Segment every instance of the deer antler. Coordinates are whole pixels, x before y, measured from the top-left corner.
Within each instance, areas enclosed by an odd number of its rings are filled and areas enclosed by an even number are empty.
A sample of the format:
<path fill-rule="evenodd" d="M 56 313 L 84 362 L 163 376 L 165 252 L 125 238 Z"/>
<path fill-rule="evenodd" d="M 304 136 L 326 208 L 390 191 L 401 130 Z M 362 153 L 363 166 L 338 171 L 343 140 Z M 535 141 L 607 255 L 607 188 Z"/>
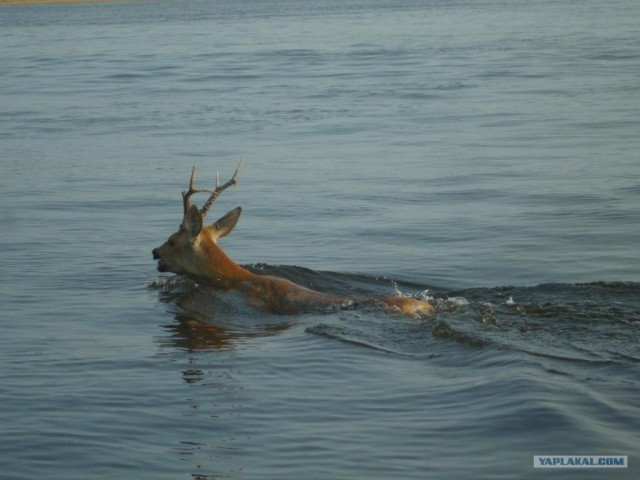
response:
<path fill-rule="evenodd" d="M 182 192 L 184 211 L 185 218 L 191 205 L 190 202 L 190 198 L 193 194 L 202 192 L 211 193 L 211 195 L 200 211 L 203 218 L 205 217 L 208 211 L 221 193 L 232 185 L 235 187 L 237 184 L 237 178 L 240 167 L 245 159 L 241 158 L 232 178 L 223 185 L 220 185 L 219 175 L 216 173 L 216 186 L 215 190 L 195 188 L 194 184 L 195 170 L 195 166 L 193 167 L 189 183 L 189 187 L 187 191 Z"/>
<path fill-rule="evenodd" d="M 235 189 L 237 182 L 237 177 L 241 166 L 244 160 L 242 157 L 233 175 L 233 177 L 224 184 L 220 186 L 220 181 L 218 173 L 216 175 L 216 187 L 214 191 L 206 190 L 213 193 L 212 194 L 207 201 L 203 206 L 200 212 L 203 218 L 205 217 L 208 211 L 221 193 L 228 188 L 233 185 Z"/>
<path fill-rule="evenodd" d="M 184 216 L 186 217 L 188 211 L 190 207 L 190 198 L 193 194 L 198 193 L 204 192 L 211 193 L 213 190 L 205 189 L 198 189 L 194 187 L 195 165 L 192 169 L 188 190 L 182 192 L 183 201 L 184 209 Z"/>

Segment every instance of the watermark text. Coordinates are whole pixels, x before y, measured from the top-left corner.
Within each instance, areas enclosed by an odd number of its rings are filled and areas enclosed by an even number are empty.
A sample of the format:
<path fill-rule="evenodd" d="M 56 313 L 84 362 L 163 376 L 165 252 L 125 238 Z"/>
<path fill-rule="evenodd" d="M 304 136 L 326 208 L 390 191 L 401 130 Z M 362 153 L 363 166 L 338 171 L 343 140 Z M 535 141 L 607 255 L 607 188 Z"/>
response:
<path fill-rule="evenodd" d="M 534 468 L 628 468 L 628 456 L 612 455 L 535 455 L 533 458 L 533 464 Z"/>

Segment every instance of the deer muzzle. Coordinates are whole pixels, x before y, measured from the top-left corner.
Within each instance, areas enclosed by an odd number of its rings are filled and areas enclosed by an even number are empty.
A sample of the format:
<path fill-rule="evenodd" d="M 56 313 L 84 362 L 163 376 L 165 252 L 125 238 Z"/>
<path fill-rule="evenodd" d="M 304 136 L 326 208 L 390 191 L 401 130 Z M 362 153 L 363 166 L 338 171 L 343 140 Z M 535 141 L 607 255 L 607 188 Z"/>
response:
<path fill-rule="evenodd" d="M 161 272 L 167 272 L 168 270 L 167 266 L 163 260 L 159 252 L 158 248 L 152 250 L 153 259 L 158 261 L 157 270 Z"/>

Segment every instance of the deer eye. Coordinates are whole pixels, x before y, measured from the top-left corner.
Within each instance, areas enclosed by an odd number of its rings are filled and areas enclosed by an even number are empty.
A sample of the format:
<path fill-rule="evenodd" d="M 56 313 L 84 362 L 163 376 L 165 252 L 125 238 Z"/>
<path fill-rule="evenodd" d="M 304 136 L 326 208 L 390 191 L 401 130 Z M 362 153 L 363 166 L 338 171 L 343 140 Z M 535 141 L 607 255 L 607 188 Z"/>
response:
<path fill-rule="evenodd" d="M 175 242 L 173 240 L 169 240 L 168 243 L 168 244 L 170 247 L 174 247 L 175 246 Z"/>

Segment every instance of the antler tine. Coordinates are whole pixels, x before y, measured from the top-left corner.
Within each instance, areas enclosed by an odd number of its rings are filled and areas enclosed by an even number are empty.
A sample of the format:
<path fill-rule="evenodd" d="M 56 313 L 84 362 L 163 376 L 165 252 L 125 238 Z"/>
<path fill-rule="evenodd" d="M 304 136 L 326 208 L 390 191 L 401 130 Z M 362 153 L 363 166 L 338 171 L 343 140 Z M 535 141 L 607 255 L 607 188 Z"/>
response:
<path fill-rule="evenodd" d="M 221 193 L 228 188 L 233 185 L 235 189 L 237 185 L 237 178 L 240 168 L 243 163 L 244 159 L 242 157 L 234 173 L 232 178 L 224 184 L 220 185 L 219 175 L 216 173 L 216 187 L 212 194 L 200 211 L 201 215 L 205 217 L 208 211 Z"/>
<path fill-rule="evenodd" d="M 198 193 L 205 192 L 210 193 L 213 191 L 209 189 L 198 189 L 194 187 L 195 165 L 192 169 L 192 171 L 189 183 L 189 187 L 187 191 L 182 192 L 184 211 L 185 218 L 190 207 L 190 198 L 193 194 Z"/>

